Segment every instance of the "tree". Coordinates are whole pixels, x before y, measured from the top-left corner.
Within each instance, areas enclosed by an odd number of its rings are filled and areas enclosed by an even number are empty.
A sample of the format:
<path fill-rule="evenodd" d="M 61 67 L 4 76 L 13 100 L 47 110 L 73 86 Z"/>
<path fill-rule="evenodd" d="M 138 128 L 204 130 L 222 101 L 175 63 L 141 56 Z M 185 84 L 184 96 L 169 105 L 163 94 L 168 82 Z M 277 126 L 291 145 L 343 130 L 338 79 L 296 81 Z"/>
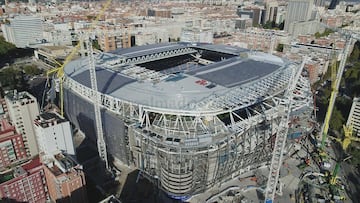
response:
<path fill-rule="evenodd" d="M 102 50 L 99 44 L 97 39 L 92 41 L 92 45 L 94 49 L 101 50 L 102 52 Z"/>
<path fill-rule="evenodd" d="M 285 21 L 281 22 L 278 26 L 278 27 L 280 30 L 284 30 L 284 25 Z"/>
<path fill-rule="evenodd" d="M 359 44 L 360 43 L 356 42 L 353 50 L 349 58 L 349 59 L 351 62 L 355 62 L 359 60 L 360 55 Z"/>
<path fill-rule="evenodd" d="M 322 33 L 317 32 L 313 35 L 315 35 L 315 38 L 319 38 L 322 37 L 330 35 L 328 34 L 335 32 L 330 29 L 326 28 L 324 32 Z"/>
<path fill-rule="evenodd" d="M 263 26 L 264 29 L 271 29 L 275 27 L 275 22 L 273 21 L 267 21 Z"/>
<path fill-rule="evenodd" d="M 331 119 L 330 121 L 330 125 L 331 129 L 336 130 L 340 132 L 344 123 L 345 123 L 345 120 L 341 112 L 341 111 L 338 110 L 336 106 L 335 106 L 333 110 Z"/>
<path fill-rule="evenodd" d="M 10 43 L 5 41 L 4 37 L 0 36 L 0 55 L 2 55 L 6 54 L 10 51 L 16 49 L 15 45 L 14 45 Z"/>
<path fill-rule="evenodd" d="M 283 52 L 284 46 L 284 45 L 279 43 L 277 46 L 276 51 L 281 52 Z"/>
<path fill-rule="evenodd" d="M 0 78 L 3 86 L 6 87 L 8 86 L 9 87 L 12 89 L 17 89 L 18 80 L 18 76 L 20 76 L 21 75 L 19 70 L 16 68 L 11 66 L 11 67 L 6 68 L 2 70 L 1 70 L 0 74 Z"/>
<path fill-rule="evenodd" d="M 26 75 L 28 75 L 32 76 L 41 74 L 42 71 L 38 68 L 36 67 L 38 66 L 32 65 L 28 65 L 23 68 L 23 69 Z"/>

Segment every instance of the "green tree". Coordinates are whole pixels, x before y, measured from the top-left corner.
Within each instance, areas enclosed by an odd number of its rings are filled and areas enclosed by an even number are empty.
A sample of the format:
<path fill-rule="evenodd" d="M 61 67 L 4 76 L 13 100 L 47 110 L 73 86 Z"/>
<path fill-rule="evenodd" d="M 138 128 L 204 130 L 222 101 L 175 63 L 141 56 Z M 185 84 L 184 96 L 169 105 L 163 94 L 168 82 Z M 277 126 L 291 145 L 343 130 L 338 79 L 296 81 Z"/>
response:
<path fill-rule="evenodd" d="M 274 21 L 267 21 L 263 26 L 264 29 L 271 29 L 275 27 L 276 27 L 276 25 Z"/>
<path fill-rule="evenodd" d="M 355 62 L 358 61 L 360 56 L 359 44 L 357 41 L 357 44 L 356 42 L 353 50 L 349 58 L 349 59 L 351 62 Z"/>
<path fill-rule="evenodd" d="M 0 36 L 0 55 L 3 55 L 7 53 L 11 50 L 16 49 L 15 45 L 14 45 L 10 43 L 5 41 L 4 37 Z"/>
<path fill-rule="evenodd" d="M 280 30 L 284 30 L 284 25 L 285 21 L 281 22 L 278 26 L 278 27 Z"/>
<path fill-rule="evenodd" d="M 92 43 L 93 48 L 99 50 L 101 50 L 102 52 L 102 50 L 98 42 L 98 40 L 93 40 Z"/>
<path fill-rule="evenodd" d="M 2 70 L 1 70 L 0 74 L 0 78 L 3 86 L 5 87 L 9 87 L 11 89 L 17 89 L 17 85 L 19 81 L 19 76 L 21 76 L 19 69 L 18 69 L 15 67 L 9 66 L 11 67 L 6 68 Z"/>
<path fill-rule="evenodd" d="M 336 130 L 340 132 L 344 123 L 345 123 L 345 120 L 343 116 L 341 111 L 338 110 L 336 106 L 335 106 L 333 110 L 332 116 L 330 122 L 330 128 L 334 130 Z"/>
<path fill-rule="evenodd" d="M 316 32 L 314 35 L 315 35 L 315 38 L 319 38 L 322 37 L 330 35 L 328 34 L 335 32 L 330 29 L 326 28 L 323 33 Z"/>
<path fill-rule="evenodd" d="M 283 52 L 284 46 L 284 45 L 279 43 L 277 46 L 276 51 L 281 52 Z"/>
<path fill-rule="evenodd" d="M 33 65 L 28 65 L 23 68 L 23 69 L 26 75 L 32 76 L 41 74 L 42 72 L 37 66 Z"/>

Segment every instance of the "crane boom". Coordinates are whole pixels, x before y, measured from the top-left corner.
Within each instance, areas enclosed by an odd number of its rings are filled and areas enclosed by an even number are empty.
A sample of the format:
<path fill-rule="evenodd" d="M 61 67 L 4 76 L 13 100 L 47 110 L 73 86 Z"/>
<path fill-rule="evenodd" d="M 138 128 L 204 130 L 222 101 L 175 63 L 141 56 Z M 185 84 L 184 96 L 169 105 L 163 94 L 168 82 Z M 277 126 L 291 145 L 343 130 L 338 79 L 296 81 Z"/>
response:
<path fill-rule="evenodd" d="M 302 71 L 304 66 L 307 60 L 305 57 L 299 69 L 295 69 L 295 73 L 290 80 L 289 84 L 284 96 L 286 99 L 282 104 L 278 104 L 281 109 L 279 109 L 282 113 L 280 123 L 278 128 L 274 146 L 267 184 L 265 191 L 265 203 L 273 202 L 279 177 L 280 168 L 282 165 L 282 161 L 283 153 L 285 145 L 289 127 L 288 126 L 288 122 L 290 117 L 292 101 L 293 101 L 294 93 L 293 93 L 299 80 Z"/>
<path fill-rule="evenodd" d="M 335 81 L 331 81 L 335 84 L 333 85 L 332 86 L 332 90 L 327 111 L 324 122 L 324 124 L 321 130 L 322 139 L 321 140 L 321 149 L 324 149 L 325 144 L 327 137 L 331 116 L 334 108 L 335 102 L 338 92 L 340 86 L 341 78 L 343 74 L 345 67 L 346 59 L 349 53 L 353 38 L 351 36 L 347 36 L 346 43 L 345 47 L 342 54 L 340 63 L 336 76 Z"/>
<path fill-rule="evenodd" d="M 48 71 L 47 72 L 47 77 L 48 79 L 50 75 L 55 74 L 56 74 L 56 78 L 59 80 L 60 102 L 60 113 L 63 117 L 64 115 L 64 100 L 63 83 L 64 77 L 63 79 L 64 73 L 64 68 L 73 58 L 78 52 L 81 47 L 82 43 L 84 43 L 80 39 L 76 46 L 72 49 L 71 53 L 66 57 L 64 62 L 61 64 L 55 60 L 54 61 L 60 66 L 57 68 L 52 69 Z M 90 31 L 94 29 L 95 26 L 98 22 L 100 18 L 111 4 L 112 0 L 107 0 L 103 7 L 100 11 L 98 15 L 96 17 L 94 21 L 93 20 L 90 27 Z"/>
<path fill-rule="evenodd" d="M 99 101 L 100 103 L 100 97 L 98 91 L 96 75 L 96 71 L 95 62 L 94 58 L 92 45 L 91 41 L 87 35 L 86 40 L 86 46 L 88 51 L 89 69 L 90 74 L 90 78 L 92 93 L 92 98 L 94 105 L 94 110 L 96 126 L 97 138 L 97 142 L 98 152 L 100 157 L 105 163 L 106 168 L 108 169 L 109 167 L 107 156 L 107 152 L 106 147 L 104 136 L 102 123 L 100 106 Z"/>

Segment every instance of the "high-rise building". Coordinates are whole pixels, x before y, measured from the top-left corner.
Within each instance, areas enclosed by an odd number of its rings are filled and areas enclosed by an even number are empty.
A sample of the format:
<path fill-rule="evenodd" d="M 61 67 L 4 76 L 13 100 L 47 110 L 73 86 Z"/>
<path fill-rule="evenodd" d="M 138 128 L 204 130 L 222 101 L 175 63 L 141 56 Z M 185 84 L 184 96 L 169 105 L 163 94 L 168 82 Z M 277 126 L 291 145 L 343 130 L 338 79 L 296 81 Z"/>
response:
<path fill-rule="evenodd" d="M 270 1 L 266 3 L 266 15 L 265 22 L 272 21 L 276 21 L 278 9 L 278 5 L 279 6 L 277 1 Z"/>
<path fill-rule="evenodd" d="M 22 136 L 15 131 L 15 127 L 10 125 L 5 119 L 2 119 L 0 125 L 0 169 L 4 169 L 4 168 L 9 166 L 19 160 L 22 160 L 26 158 L 26 153 L 23 141 Z"/>
<path fill-rule="evenodd" d="M 41 114 L 34 120 L 35 130 L 36 135 L 39 148 L 39 152 L 46 154 L 53 155 L 57 154 L 61 152 L 72 155 L 75 155 L 74 145 L 72 139 L 72 130 L 69 121 L 68 121 L 58 114 L 54 112 L 46 112 Z"/>
<path fill-rule="evenodd" d="M 147 16 L 161 17 L 166 18 L 171 18 L 171 10 L 163 9 L 148 9 L 147 12 Z"/>
<path fill-rule="evenodd" d="M 127 48 L 131 47 L 131 39 L 130 41 L 131 35 L 127 33 L 123 33 L 125 34 L 115 34 L 117 35 L 106 34 L 99 36 L 99 44 L 102 50 L 106 52 L 113 51 L 119 48 Z"/>
<path fill-rule="evenodd" d="M 0 174 L 0 198 L 6 202 L 7 200 L 11 202 L 18 202 L 41 203 L 45 203 L 47 199 L 47 192 L 46 183 L 45 179 L 43 166 L 40 162 L 39 156 L 30 162 L 18 167 L 12 171 L 5 174 Z"/>
<path fill-rule="evenodd" d="M 289 31 L 290 24 L 297 22 L 301 22 L 310 20 L 312 15 L 312 11 L 313 5 L 314 4 L 313 0 L 289 0 L 287 7 L 287 11 L 286 16 L 284 28 L 285 31 Z"/>
<path fill-rule="evenodd" d="M 237 13 L 240 18 L 245 19 L 251 18 L 253 26 L 260 24 L 263 24 L 266 19 L 265 18 L 265 10 L 262 8 L 258 7 L 254 7 L 242 8 L 240 7 L 237 9 Z"/>
<path fill-rule="evenodd" d="M 43 161 L 45 165 L 45 173 L 48 190 L 49 195 L 51 200 L 55 202 L 65 203 L 69 203 L 78 202 L 84 203 L 88 202 L 85 185 L 86 185 L 85 176 L 82 169 L 82 166 L 69 156 L 64 154 L 58 154 L 49 159 Z"/>
<path fill-rule="evenodd" d="M 39 114 L 39 109 L 38 104 L 36 98 L 27 92 L 18 92 L 14 91 L 9 93 L 5 96 L 5 99 L 11 123 L 15 126 L 17 132 L 18 132 L 22 135 L 26 151 L 28 156 L 34 156 L 38 154 L 38 148 L 35 133 L 35 128 L 33 122 Z"/>
<path fill-rule="evenodd" d="M 349 116 L 348 115 L 347 125 L 353 125 L 354 135 L 360 136 L 360 97 L 353 99 L 353 103 L 351 108 Z"/>
<path fill-rule="evenodd" d="M 16 17 L 8 19 L 10 23 L 6 24 L 2 24 L 2 31 L 4 34 L 5 40 L 14 44 L 18 47 L 22 48 L 27 47 L 32 45 L 30 44 L 39 43 L 43 38 L 43 32 L 42 21 L 40 17 L 34 16 L 16 16 Z"/>

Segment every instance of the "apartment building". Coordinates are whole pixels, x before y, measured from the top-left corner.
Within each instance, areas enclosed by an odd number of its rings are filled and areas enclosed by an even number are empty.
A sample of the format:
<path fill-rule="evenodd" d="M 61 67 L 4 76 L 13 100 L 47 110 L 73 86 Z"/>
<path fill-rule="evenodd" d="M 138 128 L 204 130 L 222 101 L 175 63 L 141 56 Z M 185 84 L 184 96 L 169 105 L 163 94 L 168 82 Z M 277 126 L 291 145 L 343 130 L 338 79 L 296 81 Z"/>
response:
<path fill-rule="evenodd" d="M 46 202 L 47 198 L 47 190 L 43 166 L 40 162 L 39 156 L 29 162 L 21 166 L 19 166 L 13 170 L 7 173 L 0 175 L 0 199 L 5 201 L 7 200 L 11 202 L 21 202 L 38 203 L 42 203 Z"/>
<path fill-rule="evenodd" d="M 0 123 L 0 170 L 10 166 L 20 160 L 24 160 L 27 157 L 25 148 L 21 134 L 20 134 L 15 131 L 15 127 L 11 125 L 4 119 L 2 119 Z"/>
<path fill-rule="evenodd" d="M 358 97 L 359 98 L 354 98 L 353 101 L 349 116 L 348 115 L 347 125 L 353 125 L 354 135 L 360 136 L 360 98 Z"/>
<path fill-rule="evenodd" d="M 84 203 L 88 202 L 85 185 L 86 185 L 85 176 L 82 169 L 82 166 L 77 163 L 71 156 L 59 153 L 50 158 L 43 161 L 45 165 L 45 173 L 50 199 L 55 202 L 65 203 L 78 202 Z"/>
<path fill-rule="evenodd" d="M 7 41 L 12 43 L 16 45 L 16 47 L 22 48 L 31 46 L 31 44 L 35 44 L 40 42 L 43 38 L 43 32 L 42 21 L 40 17 L 34 16 L 15 16 L 14 18 L 10 18 L 8 22 L 10 23 L 6 24 L 1 24 L 2 31 L 6 40 Z"/>
<path fill-rule="evenodd" d="M 35 134 L 35 130 L 33 122 L 39 114 L 39 107 L 36 98 L 27 92 L 22 92 L 12 91 L 5 95 L 5 99 L 11 123 L 15 126 L 16 131 L 22 135 L 25 148 L 28 156 L 33 157 L 38 154 L 38 147 Z"/>
<path fill-rule="evenodd" d="M 72 130 L 69 122 L 63 117 L 55 112 L 46 112 L 41 114 L 34 120 L 35 130 L 36 135 L 39 147 L 39 152 L 44 154 L 53 155 L 57 154 L 61 152 L 71 155 L 75 155 L 75 151 L 72 138 Z"/>

